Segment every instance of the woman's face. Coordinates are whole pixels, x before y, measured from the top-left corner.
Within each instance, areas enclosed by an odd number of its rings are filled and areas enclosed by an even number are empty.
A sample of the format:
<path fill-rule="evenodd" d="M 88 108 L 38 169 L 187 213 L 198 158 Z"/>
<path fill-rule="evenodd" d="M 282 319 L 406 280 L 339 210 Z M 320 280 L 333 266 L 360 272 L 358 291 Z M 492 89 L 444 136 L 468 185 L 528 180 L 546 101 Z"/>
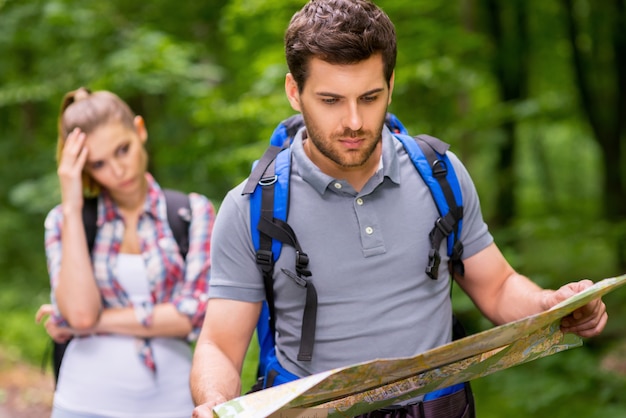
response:
<path fill-rule="evenodd" d="M 85 164 L 85 172 L 104 188 L 108 190 L 111 195 L 120 197 L 142 192 L 145 181 L 145 173 L 147 169 L 147 154 L 144 147 L 147 137 L 145 126 L 141 117 L 136 117 L 134 130 L 118 122 L 107 123 L 97 128 L 87 136 L 85 145 L 88 150 L 87 160 Z"/>

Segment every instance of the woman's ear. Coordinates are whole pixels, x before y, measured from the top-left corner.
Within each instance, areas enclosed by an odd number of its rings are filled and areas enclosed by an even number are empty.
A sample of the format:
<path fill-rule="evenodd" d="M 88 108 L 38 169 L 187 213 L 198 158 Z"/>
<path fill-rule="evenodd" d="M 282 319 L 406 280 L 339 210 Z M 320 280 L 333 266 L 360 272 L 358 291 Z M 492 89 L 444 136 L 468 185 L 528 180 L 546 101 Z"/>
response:
<path fill-rule="evenodd" d="M 134 117 L 133 123 L 135 127 L 137 133 L 142 143 L 145 143 L 148 137 L 147 128 L 146 130 L 144 119 L 140 116 L 139 115 Z"/>
<path fill-rule="evenodd" d="M 301 112 L 300 99 L 299 95 L 299 91 L 297 83 L 293 77 L 291 73 L 287 73 L 285 80 L 285 91 L 288 99 L 292 108 L 297 112 Z"/>

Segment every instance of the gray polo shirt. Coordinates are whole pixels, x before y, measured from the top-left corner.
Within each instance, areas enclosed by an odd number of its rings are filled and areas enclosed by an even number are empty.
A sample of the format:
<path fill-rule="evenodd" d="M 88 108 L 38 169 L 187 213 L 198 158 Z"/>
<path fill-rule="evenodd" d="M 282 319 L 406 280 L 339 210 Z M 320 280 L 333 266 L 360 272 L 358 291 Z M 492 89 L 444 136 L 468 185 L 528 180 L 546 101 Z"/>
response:
<path fill-rule="evenodd" d="M 297 357 L 306 291 L 281 271 L 282 267 L 294 271 L 294 249 L 285 244 L 276 265 L 274 279 L 278 359 L 292 373 L 302 376 L 373 359 L 412 356 L 450 341 L 452 315 L 445 239 L 440 250 L 442 258 L 438 280 L 432 280 L 425 273 L 430 245 L 428 236 L 439 214 L 430 192 L 399 142 L 385 128 L 383 132 L 383 150 L 380 168 L 358 194 L 347 182 L 325 175 L 305 155 L 302 143 L 302 131 L 294 138 L 288 221 L 310 259 L 309 265 L 318 295 L 317 329 L 312 362 L 298 362 Z M 255 250 L 251 242 L 249 198 L 242 195 L 243 182 L 227 194 L 217 214 L 212 237 L 212 266 L 209 297 L 257 302 L 265 299 L 262 276 L 255 262 Z M 454 154 L 449 153 L 462 189 L 464 216 L 461 238 L 464 246 L 464 258 L 470 257 L 488 246 L 493 240 L 481 215 L 478 196 L 468 173 Z"/>

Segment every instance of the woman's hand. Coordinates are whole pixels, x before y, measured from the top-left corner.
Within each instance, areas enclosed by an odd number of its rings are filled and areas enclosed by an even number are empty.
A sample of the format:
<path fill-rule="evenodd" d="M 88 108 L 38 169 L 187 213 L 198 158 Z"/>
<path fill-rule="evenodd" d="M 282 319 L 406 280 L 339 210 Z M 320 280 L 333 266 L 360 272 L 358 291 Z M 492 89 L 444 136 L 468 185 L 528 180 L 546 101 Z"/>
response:
<path fill-rule="evenodd" d="M 73 331 L 70 328 L 58 326 L 50 317 L 53 312 L 53 308 L 51 304 L 44 304 L 37 310 L 35 319 L 38 324 L 45 318 L 44 326 L 45 326 L 47 332 L 54 341 L 58 343 L 64 343 L 71 339 L 74 335 Z"/>
<path fill-rule="evenodd" d="M 76 127 L 68 136 L 65 142 L 57 171 L 60 183 L 61 192 L 63 205 L 69 209 L 81 209 L 83 204 L 83 192 L 82 175 L 87 158 L 87 149 L 85 146 L 86 134 Z"/>

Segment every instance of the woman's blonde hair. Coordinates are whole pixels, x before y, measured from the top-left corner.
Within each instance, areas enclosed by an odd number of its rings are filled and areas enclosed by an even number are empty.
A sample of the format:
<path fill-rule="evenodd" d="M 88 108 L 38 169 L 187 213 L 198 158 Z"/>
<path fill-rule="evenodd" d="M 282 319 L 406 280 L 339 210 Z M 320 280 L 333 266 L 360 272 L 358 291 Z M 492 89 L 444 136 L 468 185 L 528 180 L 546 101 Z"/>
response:
<path fill-rule="evenodd" d="M 59 164 L 64 146 L 68 135 L 77 127 L 87 135 L 103 125 L 112 122 L 117 122 L 131 129 L 135 129 L 134 123 L 135 115 L 127 104 L 115 94 L 108 91 L 97 91 L 92 93 L 88 88 L 82 87 L 65 94 L 61 104 L 58 122 L 58 137 L 56 155 L 57 165 Z M 97 196 L 101 191 L 100 186 L 87 173 L 83 171 L 83 185 L 84 195 L 88 197 Z"/>

